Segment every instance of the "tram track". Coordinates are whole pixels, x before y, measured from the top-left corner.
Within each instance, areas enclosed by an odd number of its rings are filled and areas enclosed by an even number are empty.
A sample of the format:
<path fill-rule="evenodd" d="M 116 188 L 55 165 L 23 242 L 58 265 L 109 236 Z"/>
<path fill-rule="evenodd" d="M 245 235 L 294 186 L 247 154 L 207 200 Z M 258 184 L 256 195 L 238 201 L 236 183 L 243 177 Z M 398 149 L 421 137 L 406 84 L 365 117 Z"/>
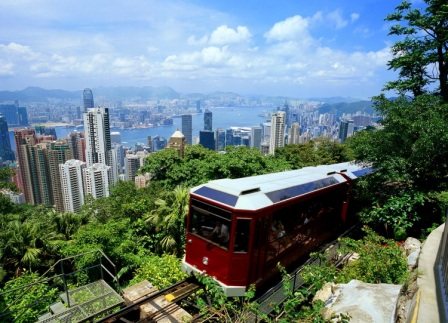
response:
<path fill-rule="evenodd" d="M 163 319 L 167 319 L 169 321 L 173 321 L 170 317 L 179 308 L 177 303 L 189 296 L 201 288 L 200 284 L 193 277 L 189 277 L 166 288 L 152 293 L 141 298 L 128 305 L 116 312 L 98 320 L 97 322 L 111 323 L 114 322 L 157 322 Z M 141 307 L 150 304 L 155 310 L 148 314 L 142 315 Z M 163 300 L 161 302 L 157 300 Z"/>

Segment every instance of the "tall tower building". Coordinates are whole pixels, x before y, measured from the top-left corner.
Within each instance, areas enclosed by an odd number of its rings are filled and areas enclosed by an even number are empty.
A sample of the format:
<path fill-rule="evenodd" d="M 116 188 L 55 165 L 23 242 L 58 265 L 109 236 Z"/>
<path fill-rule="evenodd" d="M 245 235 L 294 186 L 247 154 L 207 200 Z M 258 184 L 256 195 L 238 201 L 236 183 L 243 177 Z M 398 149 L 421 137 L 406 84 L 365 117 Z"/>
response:
<path fill-rule="evenodd" d="M 178 130 L 176 130 L 170 138 L 169 141 L 167 148 L 171 148 L 177 150 L 178 152 L 180 157 L 183 157 L 186 143 L 186 139 L 182 132 Z"/>
<path fill-rule="evenodd" d="M 14 129 L 14 135 L 16 146 L 17 161 L 19 166 L 19 176 L 26 202 L 32 204 L 39 204 L 41 200 L 40 199 L 37 176 L 36 162 L 30 148 L 37 143 L 37 138 L 33 129 Z"/>
<path fill-rule="evenodd" d="M 206 148 L 207 148 L 211 150 L 215 150 L 215 142 L 214 135 L 213 131 L 208 131 L 204 130 L 199 132 L 199 144 Z"/>
<path fill-rule="evenodd" d="M 86 195 L 90 195 L 94 198 L 109 197 L 109 180 L 110 166 L 100 163 L 96 163 L 87 167 L 83 170 L 84 182 L 84 191 Z"/>
<path fill-rule="evenodd" d="M 94 102 L 92 90 L 89 88 L 85 88 L 83 91 L 83 101 L 84 113 L 88 113 L 88 109 L 94 108 Z"/>
<path fill-rule="evenodd" d="M 260 127 L 251 127 L 250 142 L 250 147 L 256 148 L 260 149 L 262 140 L 262 128 Z"/>
<path fill-rule="evenodd" d="M 62 164 L 59 165 L 59 168 L 61 176 L 62 198 L 63 198 L 64 210 L 68 212 L 75 212 L 79 211 L 84 203 L 84 191 L 83 172 L 86 166 L 85 162 L 79 160 L 71 159 Z"/>
<path fill-rule="evenodd" d="M 275 155 L 275 149 L 284 146 L 285 122 L 285 117 L 286 113 L 283 111 L 278 111 L 272 115 L 271 122 L 271 130 L 269 150 L 269 154 Z"/>
<path fill-rule="evenodd" d="M 14 161 L 15 157 L 11 147 L 8 129 L 8 125 L 5 118 L 1 115 L 0 116 L 0 163 L 4 161 Z"/>
<path fill-rule="evenodd" d="M 61 181 L 61 177 L 59 165 L 64 163 L 69 160 L 73 158 L 69 145 L 65 140 L 60 140 L 49 144 L 48 155 L 48 168 L 50 176 L 51 183 L 52 195 L 53 200 L 51 204 L 53 205 L 57 211 L 64 211 L 64 203 L 62 193 Z"/>
<path fill-rule="evenodd" d="M 212 131 L 212 112 L 207 109 L 206 109 L 204 113 L 204 130 L 207 131 Z"/>
<path fill-rule="evenodd" d="M 288 144 L 299 144 L 300 131 L 300 127 L 299 123 L 296 122 L 292 124 L 290 130 L 289 128 L 288 137 Z"/>
<path fill-rule="evenodd" d="M 354 124 L 353 120 L 342 120 L 340 123 L 339 134 L 339 138 L 342 143 L 345 142 L 346 138 L 351 136 L 352 134 L 353 136 L 354 128 Z"/>
<path fill-rule="evenodd" d="M 215 141 L 216 145 L 215 150 L 218 151 L 224 151 L 226 146 L 226 133 L 224 129 L 220 128 L 217 128 L 215 132 Z"/>
<path fill-rule="evenodd" d="M 182 127 L 181 131 L 182 133 L 185 137 L 186 143 L 190 145 L 192 144 L 192 115 L 190 114 L 185 114 L 181 116 L 182 120 Z"/>
<path fill-rule="evenodd" d="M 18 117 L 18 121 L 19 125 L 24 126 L 28 126 L 29 124 L 28 120 L 28 116 L 26 107 L 18 107 L 17 109 Z"/>
<path fill-rule="evenodd" d="M 71 132 L 68 137 L 68 142 L 73 158 L 84 162 L 86 161 L 86 157 L 85 152 L 86 148 L 85 143 L 85 137 L 83 132 Z"/>
<path fill-rule="evenodd" d="M 126 180 L 130 181 L 134 181 L 138 170 L 139 170 L 140 166 L 140 160 L 139 156 L 132 154 L 127 154 L 125 158 L 125 170 Z"/>
<path fill-rule="evenodd" d="M 94 108 L 89 110 L 84 115 L 85 138 L 86 144 L 86 162 L 88 167 L 93 165 L 99 163 L 109 166 L 113 166 L 112 153 L 109 117 L 109 113 L 108 108 Z M 116 179 L 111 174 L 110 183 L 115 183 Z"/>

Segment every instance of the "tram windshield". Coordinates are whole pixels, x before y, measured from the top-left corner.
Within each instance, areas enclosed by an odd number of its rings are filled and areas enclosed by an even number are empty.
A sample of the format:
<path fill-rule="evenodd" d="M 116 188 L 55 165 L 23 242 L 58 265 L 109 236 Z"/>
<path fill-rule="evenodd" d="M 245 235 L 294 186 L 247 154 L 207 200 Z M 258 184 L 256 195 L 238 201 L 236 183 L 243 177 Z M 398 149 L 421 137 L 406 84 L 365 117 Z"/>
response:
<path fill-rule="evenodd" d="M 189 231 L 207 240 L 217 244 L 225 249 L 229 248 L 231 221 L 231 214 L 228 212 L 198 201 L 193 200 L 190 212 L 190 226 Z"/>

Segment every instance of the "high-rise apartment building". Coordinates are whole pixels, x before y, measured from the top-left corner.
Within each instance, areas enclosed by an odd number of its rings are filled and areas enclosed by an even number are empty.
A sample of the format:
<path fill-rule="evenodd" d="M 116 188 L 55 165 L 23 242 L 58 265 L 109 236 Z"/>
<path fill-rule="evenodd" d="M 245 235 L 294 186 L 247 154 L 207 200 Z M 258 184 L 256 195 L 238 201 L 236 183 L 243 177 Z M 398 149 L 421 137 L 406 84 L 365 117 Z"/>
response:
<path fill-rule="evenodd" d="M 285 117 L 286 113 L 283 111 L 279 111 L 275 113 L 274 113 L 271 118 L 271 130 L 269 150 L 269 154 L 275 155 L 275 149 L 284 146 L 285 130 Z"/>
<path fill-rule="evenodd" d="M 62 193 L 61 181 L 61 177 L 59 165 L 64 163 L 69 160 L 73 158 L 69 145 L 65 140 L 59 140 L 61 141 L 52 142 L 48 144 L 47 154 L 48 166 L 50 177 L 52 193 L 52 203 L 57 211 L 64 211 L 64 203 Z"/>
<path fill-rule="evenodd" d="M 19 180 L 21 184 L 20 186 L 23 190 L 26 202 L 32 204 L 39 204 L 41 200 L 40 198 L 36 165 L 36 162 L 30 148 L 37 143 L 37 138 L 33 129 L 16 129 L 14 132 L 16 147 L 17 160 L 19 168 Z"/>
<path fill-rule="evenodd" d="M 204 113 L 204 130 L 207 131 L 212 131 L 212 112 L 207 109 L 206 109 Z"/>
<path fill-rule="evenodd" d="M 140 160 L 139 156 L 132 154 L 127 154 L 125 158 L 125 170 L 126 180 L 130 181 L 134 181 L 138 170 L 139 170 L 140 166 Z"/>
<path fill-rule="evenodd" d="M 86 161 L 88 167 L 98 163 L 113 167 L 112 149 L 111 144 L 110 125 L 108 108 L 94 108 L 89 110 L 84 115 L 85 140 L 86 144 Z M 111 172 L 109 180 L 111 184 L 116 182 L 117 178 L 113 177 L 113 172 Z"/>
<path fill-rule="evenodd" d="M 83 101 L 84 113 L 88 113 L 88 109 L 94 108 L 94 102 L 92 90 L 88 88 L 85 88 L 83 91 Z"/>
<path fill-rule="evenodd" d="M 85 143 L 85 137 L 83 132 L 71 132 L 68 137 L 68 142 L 73 158 L 84 162 L 86 161 L 86 157 L 85 152 L 86 148 Z"/>
<path fill-rule="evenodd" d="M 181 132 L 185 137 L 186 143 L 190 145 L 192 144 L 192 115 L 190 114 L 185 114 L 181 116 L 182 122 Z"/>
<path fill-rule="evenodd" d="M 109 197 L 109 175 L 111 167 L 106 165 L 102 163 L 96 163 L 92 165 L 87 167 L 83 170 L 84 182 L 84 191 L 86 195 L 90 195 L 94 198 Z"/>
<path fill-rule="evenodd" d="M 8 125 L 5 118 L 1 115 L 0 116 L 0 164 L 5 161 L 14 161 L 15 157 L 11 147 L 8 129 Z"/>
<path fill-rule="evenodd" d="M 299 144 L 300 134 L 300 127 L 299 123 L 296 122 L 292 124 L 288 132 L 288 144 Z"/>
<path fill-rule="evenodd" d="M 83 172 L 86 166 L 85 162 L 79 160 L 71 159 L 62 164 L 59 165 L 59 168 L 61 176 L 62 197 L 63 197 L 64 210 L 68 212 L 75 212 L 79 211 L 84 203 L 84 191 Z"/>

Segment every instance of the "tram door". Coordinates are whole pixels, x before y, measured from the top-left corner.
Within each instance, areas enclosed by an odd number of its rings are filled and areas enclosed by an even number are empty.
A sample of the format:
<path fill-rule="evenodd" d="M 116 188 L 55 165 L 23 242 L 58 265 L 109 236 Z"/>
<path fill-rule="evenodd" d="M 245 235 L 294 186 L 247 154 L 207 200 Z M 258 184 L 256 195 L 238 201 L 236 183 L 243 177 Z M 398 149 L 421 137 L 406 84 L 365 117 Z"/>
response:
<path fill-rule="evenodd" d="M 253 245 L 251 256 L 250 266 L 250 275 L 249 279 L 250 283 L 254 283 L 258 280 L 263 277 L 263 273 L 265 266 L 265 261 L 267 229 L 267 223 L 266 218 L 257 218 L 253 226 L 253 237 L 252 241 Z"/>

